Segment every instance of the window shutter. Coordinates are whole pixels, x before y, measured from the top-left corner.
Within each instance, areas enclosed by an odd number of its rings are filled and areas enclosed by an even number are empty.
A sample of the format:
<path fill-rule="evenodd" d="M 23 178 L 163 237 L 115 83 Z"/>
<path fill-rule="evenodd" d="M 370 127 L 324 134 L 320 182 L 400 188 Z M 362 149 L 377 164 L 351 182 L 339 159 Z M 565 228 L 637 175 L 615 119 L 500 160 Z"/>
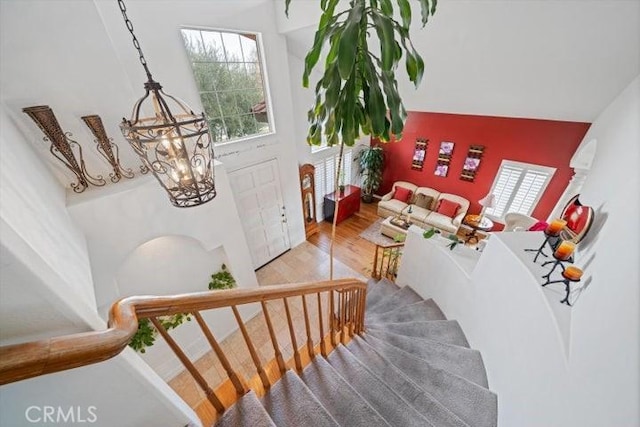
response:
<path fill-rule="evenodd" d="M 496 177 L 491 192 L 496 196 L 496 203 L 494 208 L 488 208 L 483 212 L 497 219 L 502 219 L 507 212 L 515 212 L 527 215 L 531 214 L 548 183 L 555 171 L 555 168 L 510 161 L 504 159 Z"/>

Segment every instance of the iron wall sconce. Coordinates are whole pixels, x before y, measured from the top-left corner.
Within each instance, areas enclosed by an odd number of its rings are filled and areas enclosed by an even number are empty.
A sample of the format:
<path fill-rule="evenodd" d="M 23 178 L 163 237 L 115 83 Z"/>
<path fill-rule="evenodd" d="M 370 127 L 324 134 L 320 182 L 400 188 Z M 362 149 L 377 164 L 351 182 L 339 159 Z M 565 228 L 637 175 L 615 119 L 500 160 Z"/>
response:
<path fill-rule="evenodd" d="M 83 116 L 82 119 L 89 128 L 95 137 L 95 141 L 97 145 L 97 150 L 107 161 L 110 165 L 113 171 L 109 174 L 111 182 L 115 183 L 119 182 L 122 177 L 129 178 L 129 179 L 134 178 L 134 174 L 132 170 L 123 168 L 120 163 L 118 146 L 114 143 L 112 138 L 109 138 L 106 132 L 101 119 L 99 115 L 91 115 L 87 116 Z M 146 168 L 142 173 L 146 172 Z"/>
<path fill-rule="evenodd" d="M 77 182 L 70 184 L 74 192 L 79 193 L 83 192 L 90 184 L 97 186 L 103 186 L 107 184 L 102 176 L 93 177 L 87 172 L 84 160 L 81 146 L 71 138 L 72 134 L 68 132 L 63 131 L 52 110 L 49 106 L 35 106 L 22 109 L 38 126 L 46 136 L 42 140 L 51 142 L 50 149 L 51 154 L 59 160 L 70 170 L 74 173 L 77 178 Z M 77 158 L 74 152 L 74 147 L 77 152 Z"/>

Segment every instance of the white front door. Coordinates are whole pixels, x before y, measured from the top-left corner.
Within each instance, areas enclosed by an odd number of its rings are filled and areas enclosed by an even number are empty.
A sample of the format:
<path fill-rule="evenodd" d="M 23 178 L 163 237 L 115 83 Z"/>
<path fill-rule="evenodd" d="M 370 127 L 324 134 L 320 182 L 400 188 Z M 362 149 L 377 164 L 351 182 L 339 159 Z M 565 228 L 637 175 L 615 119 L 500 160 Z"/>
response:
<path fill-rule="evenodd" d="M 276 158 L 263 163 L 234 171 L 229 174 L 231 187 L 232 188 L 247 241 L 252 256 L 253 266 L 257 269 L 278 256 L 290 248 L 286 215 L 281 191 Z"/>

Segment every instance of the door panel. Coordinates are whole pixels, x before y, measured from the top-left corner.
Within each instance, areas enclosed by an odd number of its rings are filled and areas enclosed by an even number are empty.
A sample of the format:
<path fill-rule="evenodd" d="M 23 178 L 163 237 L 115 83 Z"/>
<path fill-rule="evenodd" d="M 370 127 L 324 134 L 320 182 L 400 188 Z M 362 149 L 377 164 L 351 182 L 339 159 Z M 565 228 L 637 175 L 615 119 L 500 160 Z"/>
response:
<path fill-rule="evenodd" d="M 239 214 L 251 254 L 254 268 L 260 267 L 281 254 L 290 248 L 290 244 L 282 195 L 279 179 L 277 160 L 273 159 L 263 163 L 235 171 L 229 174 L 231 186 L 239 209 Z"/>

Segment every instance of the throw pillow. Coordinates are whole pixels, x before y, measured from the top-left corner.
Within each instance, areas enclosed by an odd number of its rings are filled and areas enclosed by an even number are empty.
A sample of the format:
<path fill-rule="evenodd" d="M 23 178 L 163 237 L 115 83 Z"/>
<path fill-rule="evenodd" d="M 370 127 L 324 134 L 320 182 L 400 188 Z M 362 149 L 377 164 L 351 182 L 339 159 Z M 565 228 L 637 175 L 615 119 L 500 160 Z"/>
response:
<path fill-rule="evenodd" d="M 440 199 L 436 212 L 446 216 L 452 218 L 456 215 L 457 210 L 461 207 L 459 204 L 449 200 L 445 199 Z"/>
<path fill-rule="evenodd" d="M 548 223 L 543 221 L 540 221 L 536 223 L 529 228 L 528 231 L 542 231 L 546 230 L 549 224 Z"/>
<path fill-rule="evenodd" d="M 412 192 L 412 191 L 406 188 L 398 186 L 395 190 L 393 197 L 393 198 L 408 204 L 409 199 L 411 198 Z"/>
<path fill-rule="evenodd" d="M 433 202 L 433 198 L 434 197 L 423 194 L 417 194 L 415 198 L 415 200 L 414 204 L 419 207 L 426 209 L 431 209 L 431 207 Z"/>

